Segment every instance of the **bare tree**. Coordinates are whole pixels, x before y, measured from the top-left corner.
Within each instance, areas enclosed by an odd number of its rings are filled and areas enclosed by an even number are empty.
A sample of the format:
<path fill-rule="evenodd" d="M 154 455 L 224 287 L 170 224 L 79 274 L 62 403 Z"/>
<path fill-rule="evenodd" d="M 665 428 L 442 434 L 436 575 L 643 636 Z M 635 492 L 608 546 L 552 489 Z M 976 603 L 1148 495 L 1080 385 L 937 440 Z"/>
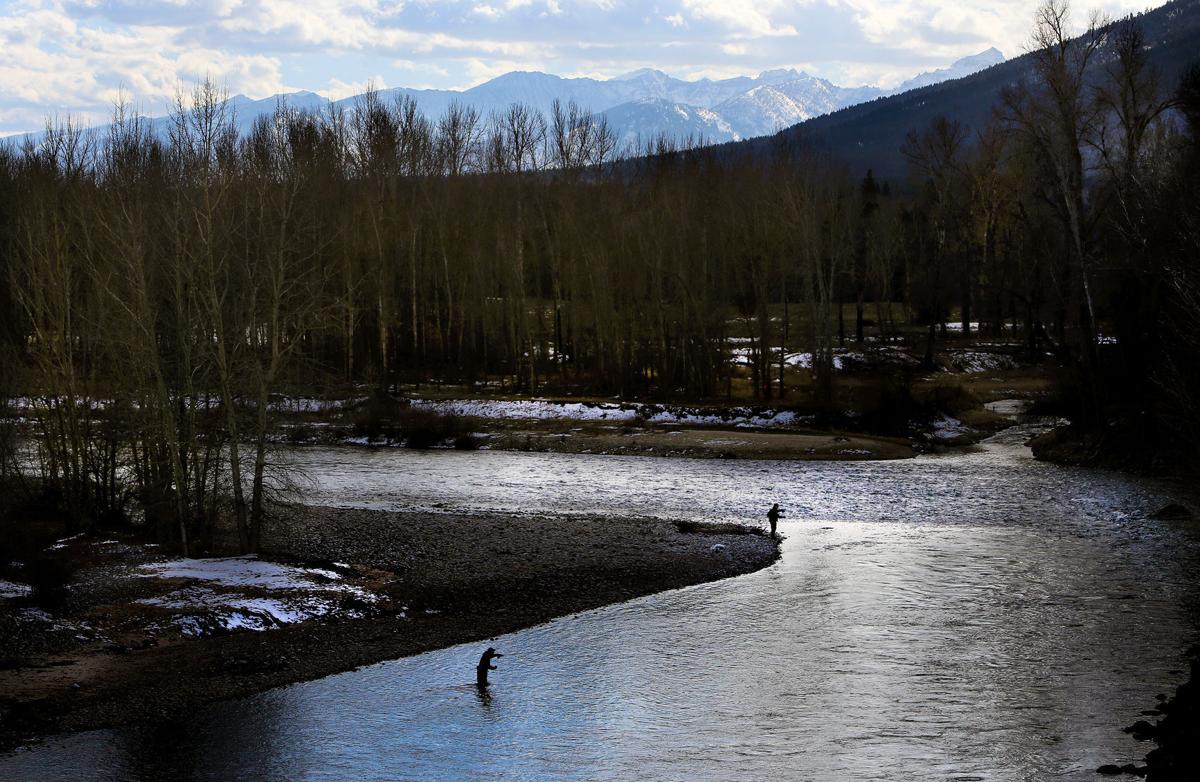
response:
<path fill-rule="evenodd" d="M 1088 73 L 1105 39 L 1104 30 L 1106 20 L 1098 14 L 1093 14 L 1083 35 L 1074 36 L 1070 21 L 1070 6 L 1065 0 L 1046 0 L 1035 13 L 1035 24 L 1030 46 L 1035 76 L 1033 84 L 1022 84 L 1004 92 L 1002 114 L 1010 128 L 1021 134 L 1037 151 L 1050 177 L 1054 203 L 1068 240 L 1069 278 L 1066 287 L 1083 306 L 1069 306 L 1071 311 L 1078 312 L 1078 344 L 1086 366 L 1095 366 L 1096 314 L 1091 281 L 1091 243 L 1092 221 L 1085 198 L 1085 174 L 1083 149 L 1095 132 L 1098 118 L 1094 102 L 1089 99 L 1087 83 Z"/>

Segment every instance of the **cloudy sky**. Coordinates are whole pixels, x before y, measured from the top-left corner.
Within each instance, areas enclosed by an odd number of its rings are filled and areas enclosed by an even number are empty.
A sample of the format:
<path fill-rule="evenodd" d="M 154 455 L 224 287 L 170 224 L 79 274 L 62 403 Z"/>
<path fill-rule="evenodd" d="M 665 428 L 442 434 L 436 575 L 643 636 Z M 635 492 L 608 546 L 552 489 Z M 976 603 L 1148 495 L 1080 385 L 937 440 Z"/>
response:
<path fill-rule="evenodd" d="M 48 115 L 72 114 L 90 122 L 102 120 L 122 89 L 145 113 L 161 114 L 178 87 L 209 74 L 235 93 L 257 98 L 304 88 L 336 98 L 359 92 L 369 80 L 380 86 L 466 88 L 510 70 L 540 70 L 566 76 L 608 77 L 650 65 L 682 78 L 752 75 L 769 68 L 796 67 L 845 85 L 869 83 L 886 86 L 994 45 L 1010 57 L 1023 49 L 1034 0 L 591 0 L 0 0 L 0 134 L 37 129 Z M 1075 0 L 1080 22 L 1093 7 L 1117 16 L 1160 3 L 1156 0 Z"/>

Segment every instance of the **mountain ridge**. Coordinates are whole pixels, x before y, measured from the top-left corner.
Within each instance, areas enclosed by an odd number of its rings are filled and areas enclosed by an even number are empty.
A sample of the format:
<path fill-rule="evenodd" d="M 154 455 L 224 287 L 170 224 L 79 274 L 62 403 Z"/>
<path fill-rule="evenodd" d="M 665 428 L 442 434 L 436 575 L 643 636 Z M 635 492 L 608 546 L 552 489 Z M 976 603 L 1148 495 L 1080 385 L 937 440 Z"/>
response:
<path fill-rule="evenodd" d="M 798 122 L 772 137 L 762 137 L 726 144 L 723 150 L 731 154 L 742 150 L 767 155 L 773 138 L 800 140 L 818 146 L 862 177 L 870 169 L 878 179 L 901 181 L 907 177 L 907 165 L 899 150 L 908 132 L 923 132 L 939 114 L 960 122 L 972 132 L 980 130 L 992 115 L 1004 89 L 1032 76 L 1032 54 L 1026 53 L 962 77 L 887 95 Z M 1200 64 L 1200 0 L 1173 0 L 1162 6 L 1112 21 L 1113 26 L 1132 20 L 1141 25 L 1145 37 L 1149 62 L 1158 70 L 1164 89 L 1173 89 L 1179 76 L 1190 64 Z M 1095 76 L 1107 61 L 1105 50 L 1093 66 Z"/>
<path fill-rule="evenodd" d="M 425 89 L 404 87 L 382 88 L 377 92 L 386 102 L 409 97 L 430 119 L 443 115 L 452 103 L 474 107 L 483 117 L 519 102 L 548 115 L 555 100 L 574 103 L 607 119 L 623 151 L 663 135 L 696 143 L 725 143 L 771 134 L 800 122 L 891 93 L 873 86 L 844 87 L 794 68 L 767 69 L 754 76 L 738 76 L 722 79 L 682 80 L 656 68 L 640 68 L 609 79 L 560 76 L 539 71 L 511 71 L 464 90 Z M 361 94 L 333 100 L 308 89 L 256 99 L 239 94 L 229 97 L 238 131 L 245 135 L 260 116 L 272 113 L 281 100 L 297 110 L 317 112 L 352 111 Z M 976 63 L 985 64 L 1003 56 L 993 47 L 942 69 L 913 76 L 914 80 L 949 78 Z M 170 123 L 166 117 L 150 117 L 152 128 L 164 134 Z M 39 133 L 8 136 L 9 142 L 41 137 Z"/>

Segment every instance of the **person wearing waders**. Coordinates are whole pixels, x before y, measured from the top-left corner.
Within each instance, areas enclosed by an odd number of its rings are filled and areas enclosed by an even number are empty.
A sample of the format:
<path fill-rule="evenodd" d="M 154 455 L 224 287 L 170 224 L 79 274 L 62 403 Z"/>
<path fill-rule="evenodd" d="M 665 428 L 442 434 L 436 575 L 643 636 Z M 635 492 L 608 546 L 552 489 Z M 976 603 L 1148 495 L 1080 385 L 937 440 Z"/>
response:
<path fill-rule="evenodd" d="M 772 537 L 776 537 L 776 529 L 778 520 L 783 514 L 777 502 L 775 503 L 768 512 L 767 515 L 770 525 L 770 533 Z"/>
<path fill-rule="evenodd" d="M 496 670 L 496 666 L 491 664 L 492 659 L 504 656 L 496 652 L 494 648 L 489 647 L 482 655 L 477 666 L 477 685 L 480 689 L 489 686 L 488 675 L 488 670 Z"/>

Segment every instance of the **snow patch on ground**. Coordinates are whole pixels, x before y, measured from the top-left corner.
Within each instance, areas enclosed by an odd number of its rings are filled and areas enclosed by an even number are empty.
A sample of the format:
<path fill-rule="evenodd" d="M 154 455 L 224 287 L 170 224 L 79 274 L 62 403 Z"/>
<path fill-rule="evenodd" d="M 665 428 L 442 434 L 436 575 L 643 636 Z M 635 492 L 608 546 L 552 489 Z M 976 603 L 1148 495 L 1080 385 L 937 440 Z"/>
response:
<path fill-rule="evenodd" d="M 366 401 L 365 397 L 346 399 L 327 399 L 296 397 L 278 397 L 269 402 L 268 408 L 274 412 L 279 412 L 295 414 L 304 413 L 322 413 L 332 411 L 339 411 L 355 407 Z"/>
<path fill-rule="evenodd" d="M 867 360 L 865 354 L 849 351 L 834 353 L 832 361 L 835 370 L 842 371 L 855 362 L 863 362 Z M 802 369 L 812 369 L 813 363 L 813 354 L 809 352 L 796 352 L 786 354 L 784 361 L 787 367 Z M 731 352 L 733 363 L 746 366 L 751 365 L 752 353 L 751 348 L 734 348 Z M 779 350 L 772 350 L 769 358 L 771 365 L 778 366 Z"/>
<path fill-rule="evenodd" d="M 957 351 L 950 358 L 950 363 L 954 369 L 966 373 L 980 373 L 1014 369 L 1018 368 L 1018 362 L 1010 355 L 975 351 Z"/>
<path fill-rule="evenodd" d="M 328 584 L 321 584 L 314 576 L 330 581 L 340 581 L 342 576 L 334 572 L 317 568 L 300 568 L 262 560 L 252 556 L 242 556 L 206 559 L 176 559 L 139 566 L 143 575 L 167 578 L 184 578 L 211 582 L 232 587 L 253 587 L 263 589 L 309 589 L 315 586 L 329 588 Z"/>
<path fill-rule="evenodd" d="M 78 534 L 59 539 L 53 544 L 47 547 L 47 551 L 64 549 L 72 542 L 84 537 L 84 533 L 78 533 Z"/>
<path fill-rule="evenodd" d="M 768 410 L 756 412 L 748 408 L 731 408 L 721 414 L 704 413 L 696 411 L 672 410 L 664 410 L 650 415 L 646 420 L 652 423 L 669 424 L 714 425 L 728 425 L 740 428 L 763 428 L 795 426 L 812 418 L 799 416 L 791 411 L 782 411 Z"/>
<path fill-rule="evenodd" d="M 45 623 L 54 623 L 54 617 L 44 610 L 39 608 L 27 608 L 20 611 L 17 615 L 18 621 Z"/>
<path fill-rule="evenodd" d="M 27 597 L 32 593 L 32 589 L 29 585 L 10 581 L 4 579 L 0 579 L 0 599 L 10 599 Z"/>
<path fill-rule="evenodd" d="M 198 636 L 218 630 L 230 631 L 243 629 L 262 631 L 340 612 L 337 600 L 312 594 L 271 597 L 246 596 L 216 591 L 202 587 L 185 587 L 161 597 L 139 599 L 138 603 L 187 612 L 171 620 L 185 635 Z M 342 615 L 361 614 L 353 611 L 341 611 Z"/>
<path fill-rule="evenodd" d="M 574 402 L 559 402 L 547 400 L 412 400 L 412 408 L 448 415 L 509 420 L 572 420 L 602 422 L 631 423 L 639 419 L 658 424 L 727 425 L 739 427 L 785 427 L 794 426 L 808 420 L 790 411 L 758 410 L 742 407 L 723 410 L 718 414 L 701 409 L 671 408 L 638 404 Z"/>
<path fill-rule="evenodd" d="M 546 400 L 445 400 L 440 401 L 416 399 L 411 402 L 412 409 L 426 410 L 446 415 L 499 419 L 522 419 L 537 420 L 564 419 L 594 421 L 631 421 L 639 416 L 638 406 L 609 403 L 554 402 Z"/>
<path fill-rule="evenodd" d="M 360 617 L 363 605 L 377 603 L 379 597 L 368 590 L 345 583 L 341 574 L 328 569 L 295 567 L 244 556 L 207 559 L 178 559 L 139 566 L 139 576 L 189 580 L 195 582 L 158 597 L 142 598 L 135 602 L 182 612 L 171 620 L 185 635 L 205 635 L 220 631 L 245 630 L 261 631 L 329 615 Z"/>
<path fill-rule="evenodd" d="M 941 442 L 950 442 L 964 438 L 969 438 L 974 431 L 959 420 L 943 413 L 939 418 L 932 421 L 931 439 Z"/>

